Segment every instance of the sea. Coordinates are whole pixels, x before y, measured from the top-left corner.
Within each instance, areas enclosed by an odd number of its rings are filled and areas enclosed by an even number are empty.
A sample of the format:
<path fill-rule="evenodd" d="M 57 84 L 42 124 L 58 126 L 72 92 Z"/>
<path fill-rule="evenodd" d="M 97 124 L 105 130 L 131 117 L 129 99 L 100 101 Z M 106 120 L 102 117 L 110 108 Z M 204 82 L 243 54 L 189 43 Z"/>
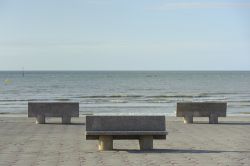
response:
<path fill-rule="evenodd" d="M 80 114 L 108 114 L 125 115 L 160 115 L 175 116 L 177 102 L 192 101 L 196 101 L 203 102 L 207 101 L 226 102 L 228 103 L 227 115 L 250 115 L 250 71 L 0 71 L 0 114 L 27 114 L 28 101 L 51 101 L 76 102 L 80 102 Z"/>

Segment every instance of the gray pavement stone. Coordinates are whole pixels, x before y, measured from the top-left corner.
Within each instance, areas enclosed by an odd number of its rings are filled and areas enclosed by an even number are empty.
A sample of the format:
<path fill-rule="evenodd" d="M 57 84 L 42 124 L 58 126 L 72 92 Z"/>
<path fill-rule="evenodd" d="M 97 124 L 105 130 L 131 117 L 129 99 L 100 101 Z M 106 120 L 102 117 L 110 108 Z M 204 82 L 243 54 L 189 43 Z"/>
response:
<path fill-rule="evenodd" d="M 139 151 L 138 140 L 115 140 L 114 143 L 115 150 L 108 152 L 101 152 L 97 151 L 97 146 L 98 142 L 95 140 L 85 140 L 84 132 L 85 128 L 85 118 L 73 118 L 71 125 L 61 125 L 60 122 L 56 123 L 52 118 L 51 123 L 42 125 L 35 125 L 31 119 L 20 117 L 0 117 L 0 166 L 14 165 L 19 166 L 35 166 L 39 165 L 43 166 L 66 165 L 91 165 L 95 166 L 102 165 L 106 166 L 113 165 L 148 165 L 152 166 L 165 165 L 190 165 L 194 166 L 215 165 L 222 166 L 226 165 L 233 166 L 246 166 L 250 165 L 250 146 L 249 142 L 250 134 L 250 117 L 233 117 L 223 118 L 219 121 L 222 123 L 215 125 L 207 124 L 207 119 L 197 118 L 199 124 L 184 125 L 181 118 L 167 117 L 166 123 L 168 134 L 166 141 L 158 140 L 154 140 L 154 150 L 150 151 Z"/>

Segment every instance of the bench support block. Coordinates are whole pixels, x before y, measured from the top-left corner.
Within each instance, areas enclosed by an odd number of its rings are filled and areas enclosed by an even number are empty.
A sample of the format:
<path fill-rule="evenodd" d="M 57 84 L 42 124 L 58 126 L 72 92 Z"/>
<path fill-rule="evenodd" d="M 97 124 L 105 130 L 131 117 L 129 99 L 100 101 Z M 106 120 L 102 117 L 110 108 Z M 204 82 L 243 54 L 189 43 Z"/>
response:
<path fill-rule="evenodd" d="M 113 150 L 113 137 L 111 136 L 99 136 L 99 142 L 98 149 L 101 151 L 109 150 Z"/>
<path fill-rule="evenodd" d="M 43 115 L 37 115 L 36 118 L 36 124 L 45 124 L 45 116 Z"/>
<path fill-rule="evenodd" d="M 71 122 L 71 116 L 62 116 L 62 124 L 70 124 Z"/>
<path fill-rule="evenodd" d="M 184 117 L 184 123 L 186 124 L 193 123 L 193 116 L 191 115 L 187 115 L 185 116 Z"/>
<path fill-rule="evenodd" d="M 139 140 L 140 150 L 149 150 L 153 149 L 153 136 L 141 136 Z"/>
<path fill-rule="evenodd" d="M 209 117 L 209 123 L 212 124 L 218 124 L 218 116 L 214 114 L 211 114 Z"/>

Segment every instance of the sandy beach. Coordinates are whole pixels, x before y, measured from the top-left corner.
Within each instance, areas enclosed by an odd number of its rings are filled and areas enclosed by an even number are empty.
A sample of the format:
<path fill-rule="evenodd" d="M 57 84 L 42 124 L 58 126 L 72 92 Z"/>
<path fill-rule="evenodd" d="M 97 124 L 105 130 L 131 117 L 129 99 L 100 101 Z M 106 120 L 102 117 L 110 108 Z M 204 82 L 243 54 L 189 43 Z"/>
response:
<path fill-rule="evenodd" d="M 243 165 L 250 165 L 250 146 L 249 142 L 250 134 L 250 117 L 234 117 L 220 118 L 220 124 L 207 124 L 207 118 L 195 118 L 195 124 L 183 124 L 182 118 L 166 117 L 166 126 L 169 133 L 166 140 L 158 140 L 154 141 L 154 150 L 150 151 L 139 151 L 138 140 L 124 140 L 114 141 L 114 151 L 99 152 L 97 149 L 97 141 L 86 141 L 84 133 L 85 131 L 85 117 L 72 119 L 73 124 L 69 125 L 60 125 L 60 119 L 52 118 L 47 120 L 48 124 L 41 125 L 36 125 L 33 118 L 19 117 L 0 117 L 0 166 L 17 165 L 21 166 L 50 165 L 119 165 L 203 165 L 230 165 L 234 166 Z"/>

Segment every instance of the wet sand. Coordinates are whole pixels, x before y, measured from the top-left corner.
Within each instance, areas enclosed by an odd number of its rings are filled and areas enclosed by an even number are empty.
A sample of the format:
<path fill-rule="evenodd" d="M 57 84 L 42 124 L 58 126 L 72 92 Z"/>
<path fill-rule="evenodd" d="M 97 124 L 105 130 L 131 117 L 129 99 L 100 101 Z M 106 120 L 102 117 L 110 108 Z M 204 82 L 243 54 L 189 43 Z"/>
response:
<path fill-rule="evenodd" d="M 154 141 L 154 150 L 150 151 L 139 151 L 138 140 L 114 140 L 114 151 L 100 152 L 97 149 L 97 140 L 86 141 L 84 136 L 85 124 L 85 117 L 72 119 L 72 125 L 61 125 L 59 118 L 46 119 L 48 124 L 44 124 L 35 125 L 35 118 L 17 117 L 1 117 L 0 119 L 0 166 L 14 165 L 23 166 L 31 166 L 42 165 L 46 166 L 53 165 L 63 165 L 67 166 L 72 165 L 148 165 L 203 165 L 230 165 L 234 166 L 243 165 L 250 166 L 250 117 L 228 117 L 219 119 L 220 124 L 207 124 L 208 118 L 194 118 L 195 124 L 183 124 L 182 118 L 168 117 L 166 119 L 167 129 L 169 133 L 166 140 L 158 140 Z"/>

